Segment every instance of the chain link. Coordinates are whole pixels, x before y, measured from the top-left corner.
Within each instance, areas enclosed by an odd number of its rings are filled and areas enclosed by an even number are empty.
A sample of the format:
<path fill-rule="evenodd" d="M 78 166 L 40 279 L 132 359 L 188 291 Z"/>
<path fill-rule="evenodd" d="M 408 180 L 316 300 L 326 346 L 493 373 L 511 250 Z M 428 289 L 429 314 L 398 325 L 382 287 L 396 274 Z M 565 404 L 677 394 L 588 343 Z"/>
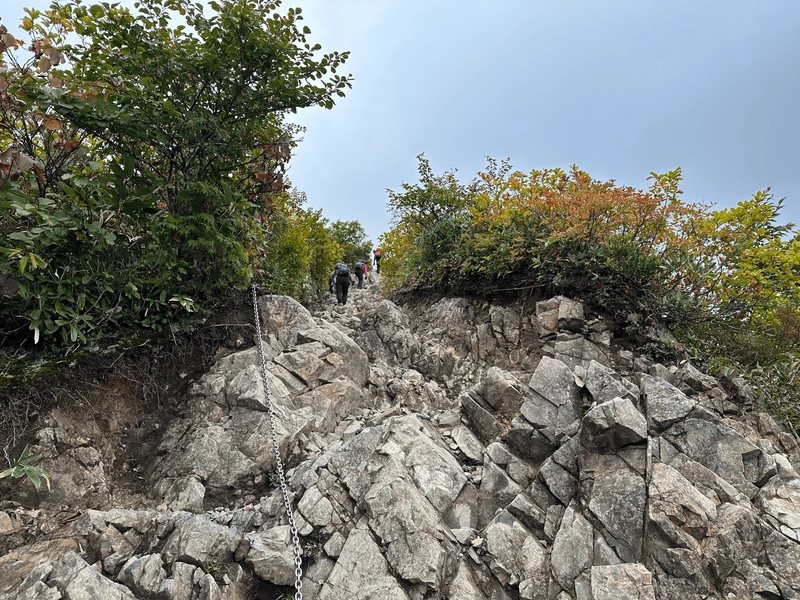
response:
<path fill-rule="evenodd" d="M 254 317 L 263 381 L 267 404 L 271 436 L 276 464 L 276 472 L 278 477 L 291 532 L 294 553 L 296 600 L 302 600 L 302 550 L 289 496 L 275 428 L 275 417 L 273 407 L 273 400 L 267 374 L 267 366 L 264 351 L 257 297 L 257 289 L 255 283 L 251 287 L 254 312 Z"/>

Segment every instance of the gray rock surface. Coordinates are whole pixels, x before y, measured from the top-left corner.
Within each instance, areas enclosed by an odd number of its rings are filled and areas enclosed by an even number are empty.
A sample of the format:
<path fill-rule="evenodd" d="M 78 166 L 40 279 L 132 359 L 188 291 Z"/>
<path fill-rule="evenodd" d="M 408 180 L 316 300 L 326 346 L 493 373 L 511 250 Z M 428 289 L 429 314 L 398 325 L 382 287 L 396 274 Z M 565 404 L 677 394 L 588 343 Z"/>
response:
<path fill-rule="evenodd" d="M 262 296 L 259 301 L 270 394 L 264 388 L 257 349 L 242 347 L 223 356 L 188 389 L 183 410 L 159 431 L 160 440 L 142 471 L 148 495 L 117 505 L 108 468 L 114 451 L 95 447 L 96 425 L 74 422 L 58 411 L 46 416 L 37 438 L 54 486 L 38 495 L 39 508 L 0 500 L 0 541 L 34 532 L 42 539 L 12 548 L 0 561 L 0 600 L 128 600 L 244 600 L 264 586 L 290 594 L 295 577 L 292 535 L 272 449 L 270 408 L 303 558 L 303 596 L 323 600 L 514 600 L 665 600 L 800 598 L 800 449 L 795 438 L 759 408 L 744 382 L 731 376 L 721 383 L 689 364 L 659 364 L 633 349 L 615 347 L 612 324 L 588 314 L 580 303 L 563 297 L 507 305 L 451 297 L 403 307 L 381 297 L 375 274 L 364 290 L 353 289 L 347 307 L 309 310 L 288 297 Z"/>

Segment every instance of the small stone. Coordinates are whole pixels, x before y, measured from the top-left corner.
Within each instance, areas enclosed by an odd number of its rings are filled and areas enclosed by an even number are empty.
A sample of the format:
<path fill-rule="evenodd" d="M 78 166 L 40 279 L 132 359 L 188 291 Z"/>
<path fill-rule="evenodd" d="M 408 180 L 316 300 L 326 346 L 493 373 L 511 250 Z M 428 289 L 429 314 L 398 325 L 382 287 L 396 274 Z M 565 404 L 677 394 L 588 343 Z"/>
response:
<path fill-rule="evenodd" d="M 14 530 L 14 524 L 12 520 L 6 512 L 0 512 L 0 534 L 8 534 Z"/>
<path fill-rule="evenodd" d="M 466 546 L 472 542 L 476 533 L 475 529 L 469 528 L 456 528 L 451 530 L 453 534 L 459 543 Z"/>

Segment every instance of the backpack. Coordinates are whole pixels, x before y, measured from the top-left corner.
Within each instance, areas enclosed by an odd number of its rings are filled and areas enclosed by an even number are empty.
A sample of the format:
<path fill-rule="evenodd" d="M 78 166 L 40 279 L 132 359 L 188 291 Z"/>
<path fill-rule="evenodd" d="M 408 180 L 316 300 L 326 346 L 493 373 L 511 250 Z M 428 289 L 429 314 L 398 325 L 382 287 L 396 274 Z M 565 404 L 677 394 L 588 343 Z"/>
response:
<path fill-rule="evenodd" d="M 349 278 L 350 273 L 349 268 L 346 264 L 342 263 L 337 263 L 335 266 L 335 275 L 340 276 L 348 276 Z"/>
<path fill-rule="evenodd" d="M 363 260 L 359 260 L 359 261 L 355 263 L 355 268 L 357 273 L 361 272 L 363 275 L 365 262 Z"/>

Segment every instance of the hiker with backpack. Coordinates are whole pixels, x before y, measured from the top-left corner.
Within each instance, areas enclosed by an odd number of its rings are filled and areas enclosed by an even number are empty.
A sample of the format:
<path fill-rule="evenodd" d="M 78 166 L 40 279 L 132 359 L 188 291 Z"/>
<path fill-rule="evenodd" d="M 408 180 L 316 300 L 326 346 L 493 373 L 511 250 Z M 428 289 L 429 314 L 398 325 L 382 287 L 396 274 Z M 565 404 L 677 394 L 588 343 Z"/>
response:
<path fill-rule="evenodd" d="M 363 289 L 364 279 L 367 275 L 367 266 L 366 261 L 360 260 L 355 263 L 355 274 L 358 280 L 358 289 Z"/>
<path fill-rule="evenodd" d="M 347 301 L 347 297 L 351 280 L 350 268 L 343 262 L 341 262 L 336 264 L 330 278 L 330 290 L 336 293 L 337 301 L 339 305 L 345 305 Z"/>
<path fill-rule="evenodd" d="M 380 247 L 377 247 L 373 252 L 375 264 L 375 269 L 378 274 L 380 273 L 380 262 L 382 253 Z"/>

